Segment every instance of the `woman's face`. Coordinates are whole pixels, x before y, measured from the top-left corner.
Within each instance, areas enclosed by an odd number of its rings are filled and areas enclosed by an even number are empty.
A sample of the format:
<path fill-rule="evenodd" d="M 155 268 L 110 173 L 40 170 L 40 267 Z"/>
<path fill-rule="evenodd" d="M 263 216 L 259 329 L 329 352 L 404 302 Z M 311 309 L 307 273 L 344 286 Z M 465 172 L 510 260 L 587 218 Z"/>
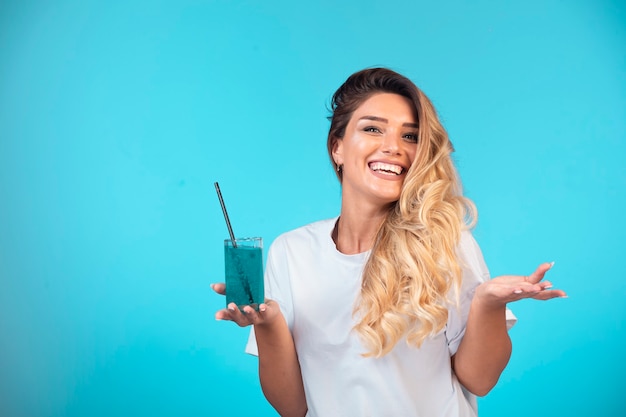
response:
<path fill-rule="evenodd" d="M 336 142 L 333 152 L 333 157 L 336 163 L 343 166 L 342 183 L 342 190 L 344 201 L 354 201 L 359 204 L 370 203 L 379 206 L 385 206 L 398 200 L 406 173 L 416 156 L 418 132 L 417 118 L 410 100 L 400 95 L 388 93 L 378 93 L 365 100 L 354 112 L 346 128 L 344 137 Z"/>

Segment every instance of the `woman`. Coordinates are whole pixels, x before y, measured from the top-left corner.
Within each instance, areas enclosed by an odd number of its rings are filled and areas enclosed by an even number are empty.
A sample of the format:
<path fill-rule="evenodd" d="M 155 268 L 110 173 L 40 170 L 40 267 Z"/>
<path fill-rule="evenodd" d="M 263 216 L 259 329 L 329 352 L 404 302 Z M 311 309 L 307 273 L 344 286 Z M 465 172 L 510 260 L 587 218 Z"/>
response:
<path fill-rule="evenodd" d="M 490 279 L 480 251 L 468 229 L 475 223 L 474 205 L 464 197 L 451 158 L 452 147 L 430 101 L 410 80 L 386 68 L 363 69 L 349 77 L 333 96 L 331 123 L 327 144 L 330 157 L 343 188 L 340 217 L 320 221 L 279 236 L 270 248 L 266 268 L 266 302 L 256 311 L 247 305 L 243 313 L 233 304 L 215 314 L 217 319 L 234 321 L 241 326 L 254 325 L 247 351 L 258 355 L 260 380 L 266 398 L 282 416 L 476 416 L 476 396 L 486 395 L 496 383 L 509 358 L 512 346 L 507 331 L 515 318 L 507 314 L 506 304 L 524 298 L 547 299 L 566 296 L 561 290 L 550 290 L 551 284 L 541 279 L 552 264 L 542 264 L 530 276 L 504 276 Z M 224 284 L 214 284 L 214 291 L 224 293 Z"/>

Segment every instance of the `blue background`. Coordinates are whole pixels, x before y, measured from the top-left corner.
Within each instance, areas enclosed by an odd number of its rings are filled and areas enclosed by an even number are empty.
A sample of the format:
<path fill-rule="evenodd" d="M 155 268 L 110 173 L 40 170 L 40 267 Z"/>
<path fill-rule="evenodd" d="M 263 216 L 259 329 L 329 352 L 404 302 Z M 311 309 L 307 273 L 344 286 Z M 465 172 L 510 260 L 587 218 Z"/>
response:
<path fill-rule="evenodd" d="M 434 101 L 457 149 L 455 156 L 467 193 L 479 206 L 480 220 L 475 233 L 493 275 L 531 272 L 540 261 L 557 261 L 549 277 L 570 296 L 547 303 L 524 301 L 512 306 L 520 321 L 511 332 L 515 352 L 497 387 L 480 402 L 481 416 L 619 415 L 626 412 L 623 394 L 626 283 L 624 272 L 626 177 L 626 5 L 618 0 L 432 1 L 365 0 L 300 2 L 290 1 L 4 1 L 0 5 L 0 416 L 207 416 L 276 415 L 264 400 L 257 381 L 256 359 L 242 353 L 248 331 L 213 319 L 224 300 L 210 291 L 209 283 L 223 280 L 223 240 L 228 235 L 212 183 L 219 180 L 237 236 L 264 236 L 266 247 L 282 232 L 338 213 L 340 190 L 325 152 L 327 105 L 331 95 L 350 73 L 368 66 L 386 65 L 412 78 Z"/>

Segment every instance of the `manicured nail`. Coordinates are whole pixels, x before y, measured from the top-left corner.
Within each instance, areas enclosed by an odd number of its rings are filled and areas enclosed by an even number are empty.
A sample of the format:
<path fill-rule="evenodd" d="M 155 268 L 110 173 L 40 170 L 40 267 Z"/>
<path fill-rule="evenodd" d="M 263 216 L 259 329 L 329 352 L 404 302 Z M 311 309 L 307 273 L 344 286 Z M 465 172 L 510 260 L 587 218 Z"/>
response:
<path fill-rule="evenodd" d="M 517 289 L 512 292 L 515 294 L 521 294 L 523 291 L 521 289 Z"/>
<path fill-rule="evenodd" d="M 543 288 L 545 289 L 549 289 L 553 288 L 553 285 L 548 285 Z"/>
<path fill-rule="evenodd" d="M 261 305 L 259 308 L 259 309 L 261 312 L 265 312 L 266 311 L 266 307 L 265 305 Z"/>
<path fill-rule="evenodd" d="M 555 262 L 553 260 L 550 264 L 550 269 L 554 266 Z"/>

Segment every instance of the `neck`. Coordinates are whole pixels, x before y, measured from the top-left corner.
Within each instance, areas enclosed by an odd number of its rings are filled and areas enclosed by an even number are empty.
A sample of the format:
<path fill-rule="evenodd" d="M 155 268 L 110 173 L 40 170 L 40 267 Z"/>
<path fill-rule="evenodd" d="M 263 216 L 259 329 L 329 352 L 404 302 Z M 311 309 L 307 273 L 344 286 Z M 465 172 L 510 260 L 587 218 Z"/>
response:
<path fill-rule="evenodd" d="M 363 209 L 357 210 L 352 210 L 342 205 L 341 213 L 333 232 L 333 239 L 335 242 L 337 250 L 348 255 L 361 253 L 371 249 L 374 243 L 379 229 L 388 214 L 388 208 L 368 211 Z"/>

